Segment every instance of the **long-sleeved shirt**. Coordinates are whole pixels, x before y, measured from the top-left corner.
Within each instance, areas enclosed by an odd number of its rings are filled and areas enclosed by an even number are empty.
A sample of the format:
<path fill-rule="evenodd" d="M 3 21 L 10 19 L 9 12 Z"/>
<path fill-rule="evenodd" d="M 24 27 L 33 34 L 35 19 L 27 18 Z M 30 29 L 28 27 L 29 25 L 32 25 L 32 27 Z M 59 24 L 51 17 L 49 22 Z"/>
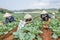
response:
<path fill-rule="evenodd" d="M 9 23 L 10 21 L 10 23 L 16 20 L 14 18 L 13 16 L 9 16 L 11 17 L 7 17 L 5 20 L 5 23 Z"/>
<path fill-rule="evenodd" d="M 26 23 L 25 21 L 20 20 L 20 22 L 19 22 L 17 31 L 24 27 Z"/>

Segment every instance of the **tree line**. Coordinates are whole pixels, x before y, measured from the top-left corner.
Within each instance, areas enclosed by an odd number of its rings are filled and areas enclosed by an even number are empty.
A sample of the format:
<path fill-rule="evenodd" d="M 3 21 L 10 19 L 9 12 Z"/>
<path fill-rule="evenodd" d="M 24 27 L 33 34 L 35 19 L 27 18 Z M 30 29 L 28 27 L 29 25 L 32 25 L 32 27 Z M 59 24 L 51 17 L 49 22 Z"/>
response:
<path fill-rule="evenodd" d="M 8 12 L 9 13 L 13 13 L 13 11 L 6 9 L 0 8 L 0 13 L 4 14 L 4 13 Z"/>

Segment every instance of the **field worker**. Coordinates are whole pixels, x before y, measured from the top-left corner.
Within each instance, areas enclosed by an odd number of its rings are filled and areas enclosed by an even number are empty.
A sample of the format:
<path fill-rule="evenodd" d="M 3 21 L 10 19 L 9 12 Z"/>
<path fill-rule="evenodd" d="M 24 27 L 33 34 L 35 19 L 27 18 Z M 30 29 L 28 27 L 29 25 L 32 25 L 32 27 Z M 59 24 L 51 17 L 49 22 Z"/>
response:
<path fill-rule="evenodd" d="M 24 17 L 25 22 L 27 23 L 32 22 L 32 16 L 30 14 L 26 14 Z"/>
<path fill-rule="evenodd" d="M 30 14 L 26 14 L 24 17 L 24 20 L 20 20 L 17 31 L 23 27 L 26 25 L 24 24 L 27 24 L 31 22 L 32 22 L 32 16 Z"/>
<path fill-rule="evenodd" d="M 46 25 L 50 23 L 50 17 L 47 11 L 43 10 L 41 13 L 40 17 L 41 17 L 43 25 L 44 26 L 49 27 Z"/>
<path fill-rule="evenodd" d="M 14 21 L 15 21 L 13 16 L 11 16 L 13 15 L 9 13 L 5 13 L 3 17 L 5 18 L 5 22 L 3 23 L 10 23 Z"/>
<path fill-rule="evenodd" d="M 53 16 L 51 17 L 55 19 L 56 18 L 55 13 L 52 13 Z"/>

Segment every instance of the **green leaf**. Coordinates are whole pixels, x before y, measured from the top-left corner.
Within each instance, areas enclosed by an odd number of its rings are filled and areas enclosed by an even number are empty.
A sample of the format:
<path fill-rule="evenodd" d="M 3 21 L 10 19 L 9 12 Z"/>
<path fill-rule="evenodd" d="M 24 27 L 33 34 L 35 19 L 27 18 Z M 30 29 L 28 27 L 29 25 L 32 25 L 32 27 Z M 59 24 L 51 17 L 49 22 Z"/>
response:
<path fill-rule="evenodd" d="M 56 33 L 55 33 L 51 36 L 55 39 L 59 38 L 58 37 Z"/>

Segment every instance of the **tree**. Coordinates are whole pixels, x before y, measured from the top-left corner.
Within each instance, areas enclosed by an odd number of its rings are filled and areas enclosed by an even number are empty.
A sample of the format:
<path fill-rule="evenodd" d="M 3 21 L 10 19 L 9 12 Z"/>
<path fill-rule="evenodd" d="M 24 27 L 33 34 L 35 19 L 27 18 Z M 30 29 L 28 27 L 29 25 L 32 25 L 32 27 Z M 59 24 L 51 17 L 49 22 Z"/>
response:
<path fill-rule="evenodd" d="M 14 12 L 7 9 L 0 8 L 0 12 L 4 14 L 4 13 L 9 12 L 7 13 L 12 13 Z"/>

